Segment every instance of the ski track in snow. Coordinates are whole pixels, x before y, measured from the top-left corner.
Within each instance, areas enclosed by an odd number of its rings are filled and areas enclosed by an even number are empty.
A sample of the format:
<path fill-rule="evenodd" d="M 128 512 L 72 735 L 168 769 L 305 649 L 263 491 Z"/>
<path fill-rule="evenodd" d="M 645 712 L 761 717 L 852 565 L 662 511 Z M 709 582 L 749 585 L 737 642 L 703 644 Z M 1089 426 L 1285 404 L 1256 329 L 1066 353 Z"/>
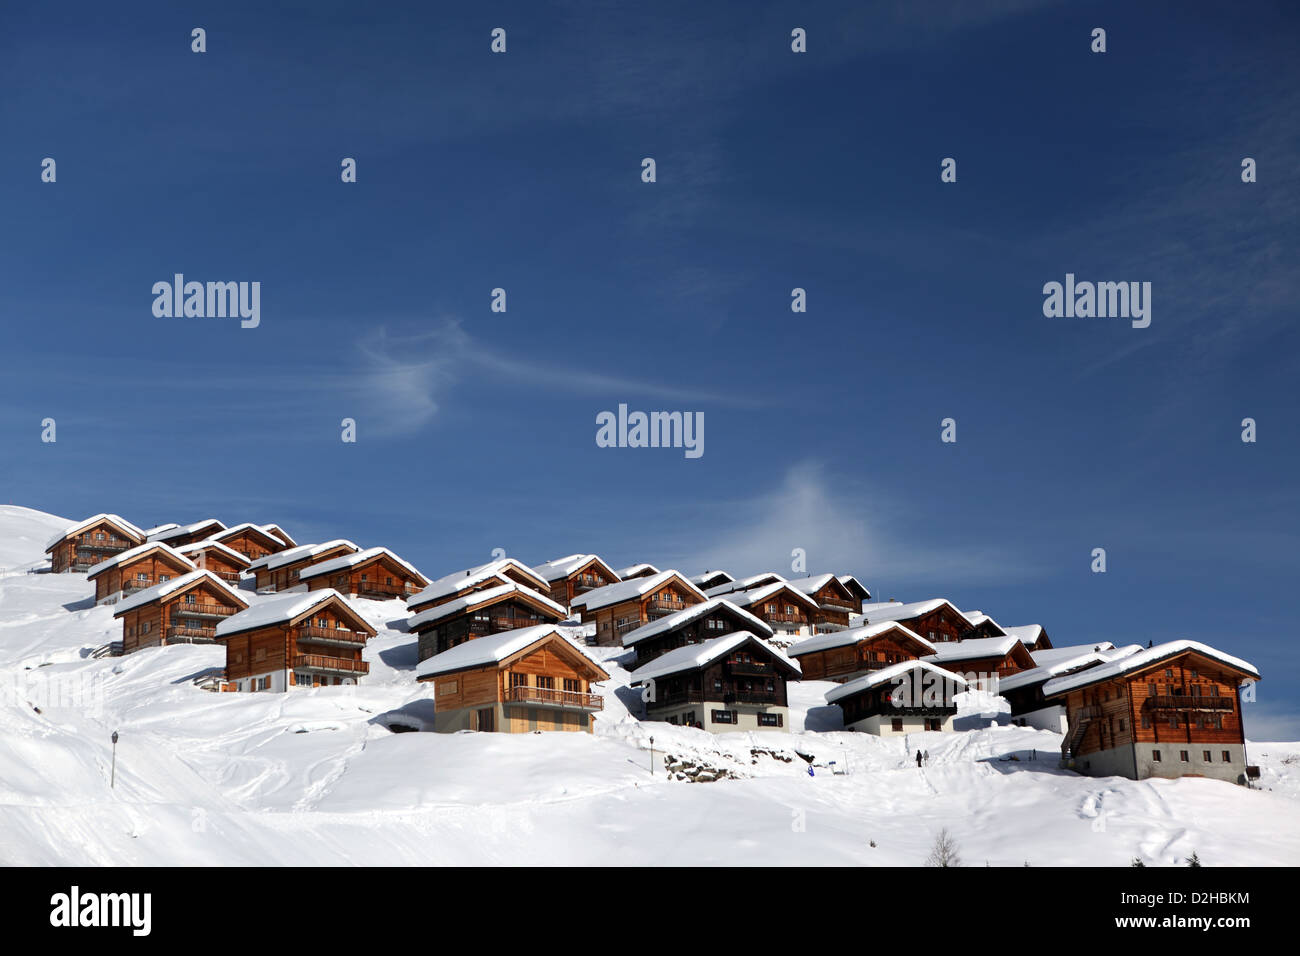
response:
<path fill-rule="evenodd" d="M 791 684 L 790 732 L 717 735 L 635 719 L 622 650 L 591 648 L 611 673 L 595 734 L 391 734 L 376 718 L 432 696 L 414 677 L 413 637 L 387 625 L 404 619 L 401 602 L 355 602 L 381 633 L 364 652 L 372 673 L 359 686 L 272 694 L 212 694 L 193 685 L 193 677 L 225 663 L 220 647 L 190 646 L 151 649 L 121 658 L 93 658 L 93 650 L 121 636 L 110 609 L 93 607 L 84 574 L 35 575 L 46 539 L 72 522 L 10 505 L 0 508 L 0 864 L 72 865 L 627 864 L 920 865 L 941 828 L 952 832 L 965 865 L 1126 865 L 1137 856 L 1149 865 L 1181 865 L 1194 850 L 1205 864 L 1282 865 L 1300 862 L 1300 743 L 1250 744 L 1267 792 L 1199 779 L 1134 781 L 1082 777 L 1056 767 L 1060 735 L 1009 726 L 893 738 L 802 730 L 810 709 L 826 720 L 822 681 Z M 697 784 L 670 780 L 662 763 L 665 752 L 729 770 L 736 778 Z M 119 731 L 115 786 L 109 787 L 113 730 Z M 72 702 L 52 690 L 71 686 L 84 694 Z M 655 775 L 649 772 L 648 737 L 655 736 Z M 917 749 L 931 754 L 924 768 L 915 766 Z"/>

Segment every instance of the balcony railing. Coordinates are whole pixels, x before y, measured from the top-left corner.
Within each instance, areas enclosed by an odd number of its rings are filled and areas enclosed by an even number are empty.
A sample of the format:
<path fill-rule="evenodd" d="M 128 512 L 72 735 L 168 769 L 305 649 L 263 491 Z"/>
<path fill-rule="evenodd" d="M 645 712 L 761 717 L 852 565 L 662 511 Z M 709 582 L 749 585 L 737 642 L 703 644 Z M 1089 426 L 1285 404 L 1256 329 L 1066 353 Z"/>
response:
<path fill-rule="evenodd" d="M 1233 697 L 1186 695 L 1157 695 L 1147 698 L 1144 704 L 1145 708 L 1155 710 L 1229 711 L 1233 710 Z"/>
<path fill-rule="evenodd" d="M 605 586 L 604 584 L 592 581 L 584 581 L 580 579 L 574 582 L 574 594 L 580 594 Z"/>
<path fill-rule="evenodd" d="M 76 540 L 75 545 L 76 551 L 113 552 L 121 552 L 129 549 L 134 546 L 129 542 L 119 539 L 108 539 L 103 541 L 85 540 Z"/>
<path fill-rule="evenodd" d="M 755 615 L 768 623 L 780 623 L 803 624 L 807 623 L 806 619 L 803 615 L 797 614 L 775 613 L 759 613 Z"/>
<path fill-rule="evenodd" d="M 539 618 L 531 618 L 508 616 L 493 616 L 487 620 L 471 619 L 469 626 L 469 632 L 479 636 L 494 634 L 505 631 L 536 626 L 547 623 Z"/>
<path fill-rule="evenodd" d="M 773 666 L 767 663 L 755 662 L 729 661 L 727 667 L 729 672 L 734 675 L 743 676 L 766 676 L 773 673 Z"/>
<path fill-rule="evenodd" d="M 776 691 L 749 690 L 749 691 L 738 690 L 725 693 L 722 698 L 724 703 L 743 703 L 766 704 L 775 703 L 777 699 Z"/>
<path fill-rule="evenodd" d="M 216 643 L 216 629 L 212 627 L 173 625 L 167 629 L 167 641 L 183 643 Z"/>
<path fill-rule="evenodd" d="M 298 641 L 306 643 L 320 643 L 332 645 L 353 647 L 364 646 L 368 640 L 365 633 L 339 628 L 332 628 L 313 626 L 301 626 L 295 630 L 295 636 Z"/>
<path fill-rule="evenodd" d="M 684 602 L 659 599 L 652 599 L 645 604 L 646 610 L 651 613 L 664 614 L 674 613 L 684 610 L 687 606 Z"/>
<path fill-rule="evenodd" d="M 294 655 L 293 662 L 293 669 L 312 672 L 335 673 L 341 673 L 353 675 L 364 675 L 369 673 L 369 662 L 312 654 Z"/>
<path fill-rule="evenodd" d="M 649 622 L 637 619 L 615 624 L 615 630 L 617 634 L 622 635 L 638 628 Z"/>
<path fill-rule="evenodd" d="M 212 618 L 231 616 L 240 611 L 239 607 L 197 602 L 183 602 L 178 602 L 173 606 L 172 613 L 178 616 Z"/>
<path fill-rule="evenodd" d="M 512 703 L 534 704 L 586 710 L 603 710 L 603 697 L 593 694 L 528 686 L 514 686 L 507 689 L 506 700 Z"/>
<path fill-rule="evenodd" d="M 384 598 L 397 597 L 409 597 L 422 589 L 411 584 L 402 583 L 390 584 L 373 581 L 359 581 L 352 584 L 344 583 L 339 589 L 347 591 L 354 591 L 357 595 L 362 597 L 373 596 Z"/>
<path fill-rule="evenodd" d="M 854 613 L 855 609 L 853 603 L 839 599 L 827 599 L 819 602 L 820 606 L 825 610 L 837 612 L 845 612 Z M 860 606 L 857 612 L 860 613 Z"/>

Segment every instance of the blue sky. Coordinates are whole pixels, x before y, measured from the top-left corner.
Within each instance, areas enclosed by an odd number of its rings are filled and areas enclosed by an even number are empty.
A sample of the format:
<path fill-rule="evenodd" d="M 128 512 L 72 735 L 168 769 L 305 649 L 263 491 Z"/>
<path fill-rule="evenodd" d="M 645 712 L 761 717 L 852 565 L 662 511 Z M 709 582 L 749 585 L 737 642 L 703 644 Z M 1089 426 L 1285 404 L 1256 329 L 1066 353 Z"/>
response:
<path fill-rule="evenodd" d="M 1010 624 L 1041 622 L 1058 643 L 1200 639 L 1252 660 L 1266 676 L 1248 720 L 1254 737 L 1300 736 L 1300 669 L 1292 642 L 1297 543 L 1297 275 L 1298 13 L 1289 5 L 1007 3 L 659 4 L 619 11 L 576 4 L 413 5 L 407 14 L 348 4 L 137 4 L 130 13 L 82 3 L 10 11 L 0 44 L 0 199 L 3 203 L 0 492 L 5 500 L 77 518 L 107 509 L 144 525 L 207 518 L 280 522 L 302 541 L 339 536 L 392 547 L 433 576 L 486 560 L 497 546 L 529 562 L 590 549 L 619 564 L 788 571 L 793 548 L 805 549 L 809 571 L 854 571 L 881 597 L 946 597 Z M 151 286 L 180 272 L 190 279 L 261 281 L 262 323 L 153 317 Z M 1070 272 L 1082 279 L 1152 282 L 1152 323 L 1043 317 L 1042 286 Z M 705 413 L 705 451 L 597 448 L 595 416 L 618 407 Z M 358 183 L 340 183 L 342 157 L 358 159 Z M 940 183 L 940 159 L 957 159 L 958 183 Z M 507 29 L 508 53 L 489 53 L 489 32 Z M 1240 182 L 1242 157 L 1258 160 L 1259 182 Z M 808 314 L 789 311 L 793 287 L 807 289 Z M 207 53 L 189 52 L 192 27 L 207 29 Z M 808 30 L 808 53 L 789 51 L 794 26 Z M 340 442 L 341 418 L 357 419 L 358 442 Z M 1107 29 L 1108 52 L 1088 51 L 1095 26 Z M 1107 549 L 1108 573 L 1090 573 L 1094 547 Z M 957 443 L 939 442 L 943 418 L 957 419 Z M 1239 440 L 1245 416 L 1258 421 L 1258 443 Z M 494 287 L 507 289 L 508 312 L 489 311 Z M 656 158 L 658 182 L 640 182 L 644 156 Z M 57 420 L 58 442 L 39 441 L 43 418 Z M 57 183 L 39 181 L 45 156 L 57 160 Z"/>

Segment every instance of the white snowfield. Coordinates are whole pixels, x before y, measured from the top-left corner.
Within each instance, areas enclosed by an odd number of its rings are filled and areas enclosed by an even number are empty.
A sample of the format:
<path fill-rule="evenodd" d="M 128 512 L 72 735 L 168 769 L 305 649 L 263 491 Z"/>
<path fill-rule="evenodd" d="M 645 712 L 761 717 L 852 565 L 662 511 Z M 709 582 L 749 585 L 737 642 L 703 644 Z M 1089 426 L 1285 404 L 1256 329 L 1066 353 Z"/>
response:
<path fill-rule="evenodd" d="M 432 686 L 415 682 L 416 651 L 402 602 L 351 601 L 379 632 L 364 651 L 372 672 L 359 685 L 271 694 L 216 694 L 193 682 L 225 661 L 219 645 L 179 645 L 119 657 L 93 657 L 95 649 L 122 636 L 109 607 L 95 607 L 85 574 L 37 574 L 45 542 L 73 521 L 14 506 L 2 506 L 0 521 L 0 865 L 759 864 L 921 866 L 942 827 L 954 835 L 964 865 L 1107 865 L 1180 865 L 1194 850 L 1205 865 L 1282 865 L 1300 863 L 1300 743 L 1249 744 L 1249 760 L 1262 766 L 1261 791 L 1203 779 L 1140 782 L 1082 777 L 1057 769 L 1058 734 L 1003 726 L 887 739 L 840 731 L 839 709 L 825 704 L 826 682 L 792 683 L 789 733 L 717 734 L 634 719 L 640 696 L 629 688 L 623 648 L 587 648 L 611 674 L 595 733 L 477 734 L 393 733 L 388 726 L 422 727 L 432 716 Z M 668 778 L 663 753 L 733 775 L 705 784 Z M 110 788 L 111 732 L 119 731 L 115 787 Z M 929 750 L 930 764 L 918 770 L 915 750 Z M 253 607 L 268 599 L 243 591 Z M 958 723 L 987 723 L 968 713 Z"/>

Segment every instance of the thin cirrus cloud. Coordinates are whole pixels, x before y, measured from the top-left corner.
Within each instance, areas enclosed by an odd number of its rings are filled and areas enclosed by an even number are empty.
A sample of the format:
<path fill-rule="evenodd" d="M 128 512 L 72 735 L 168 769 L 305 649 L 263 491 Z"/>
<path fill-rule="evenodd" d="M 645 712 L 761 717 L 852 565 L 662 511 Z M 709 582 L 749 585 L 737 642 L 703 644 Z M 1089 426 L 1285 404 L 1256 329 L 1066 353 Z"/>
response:
<path fill-rule="evenodd" d="M 731 393 L 717 393 L 605 374 L 538 360 L 526 359 L 485 346 L 468 333 L 458 319 L 446 319 L 436 328 L 416 333 L 395 333 L 383 326 L 356 344 L 364 365 L 357 388 L 370 402 L 385 434 L 413 432 L 432 423 L 458 386 L 468 378 L 497 387 L 535 387 L 554 393 L 610 393 L 672 401 L 756 408 L 762 403 L 757 399 Z"/>

